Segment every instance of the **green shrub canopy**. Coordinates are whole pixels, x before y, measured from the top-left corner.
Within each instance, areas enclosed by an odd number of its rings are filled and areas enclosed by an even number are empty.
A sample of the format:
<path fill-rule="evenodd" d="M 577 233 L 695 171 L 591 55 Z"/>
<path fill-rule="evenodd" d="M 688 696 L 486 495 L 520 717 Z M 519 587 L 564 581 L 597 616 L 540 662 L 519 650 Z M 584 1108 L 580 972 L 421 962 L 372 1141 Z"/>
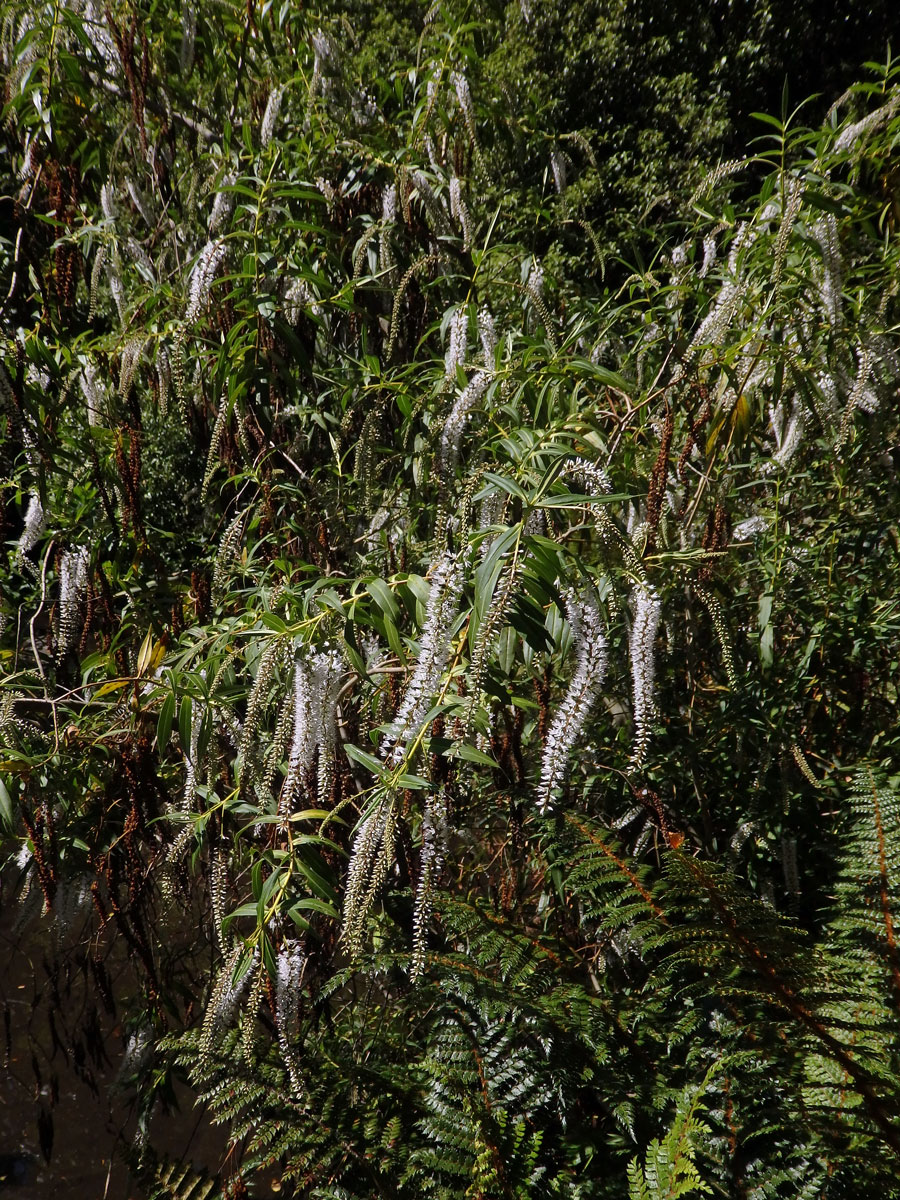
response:
<path fill-rule="evenodd" d="M 109 963 L 125 950 L 131 966 L 121 992 L 138 1129 L 125 1154 L 148 1196 L 243 1196 L 261 1165 L 307 1197 L 867 1197 L 894 1186 L 900 1145 L 897 915 L 900 838 L 897 752 L 898 346 L 900 80 L 894 67 L 872 68 L 810 129 L 797 113 L 758 119 L 759 135 L 742 154 L 697 165 L 740 126 L 725 100 L 708 106 L 709 30 L 691 76 L 677 76 L 692 134 L 658 203 L 667 150 L 648 123 L 613 132 L 572 41 L 579 5 L 487 11 L 262 6 L 104 7 L 88 3 L 9 8 L 4 26 L 6 231 L 0 241 L 2 505 L 8 560 L 2 587 L 0 812 L 7 855 L 3 893 L 22 902 L 21 938 L 51 929 L 55 956 L 91 970 L 91 988 L 112 1005 Z M 151 1113 L 184 1078 L 232 1139 L 228 1170 L 202 1176 L 155 1151 Z M 628 87 L 673 96 L 645 64 L 655 54 L 668 71 L 680 44 L 647 43 Z M 588 27 L 635 46 L 633 12 Z M 583 86 L 595 129 L 571 120 Z"/>

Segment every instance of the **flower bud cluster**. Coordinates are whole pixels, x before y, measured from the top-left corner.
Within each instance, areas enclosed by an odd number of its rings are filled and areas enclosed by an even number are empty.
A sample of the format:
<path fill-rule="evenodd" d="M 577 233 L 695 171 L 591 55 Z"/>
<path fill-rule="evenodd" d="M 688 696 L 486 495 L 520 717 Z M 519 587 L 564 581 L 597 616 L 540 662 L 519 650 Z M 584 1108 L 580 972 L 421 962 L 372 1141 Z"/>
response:
<path fill-rule="evenodd" d="M 429 708 L 438 687 L 449 656 L 452 630 L 463 582 L 462 566 L 458 557 L 447 550 L 438 559 L 433 570 L 418 659 L 389 732 L 382 742 L 381 755 L 393 767 L 402 761 L 407 744 L 417 731 Z"/>
<path fill-rule="evenodd" d="M 557 193 L 561 194 L 565 191 L 567 180 L 566 160 L 564 154 L 558 148 L 554 148 L 551 153 L 550 159 L 555 188 Z"/>
<path fill-rule="evenodd" d="M 314 55 L 314 64 L 312 77 L 310 83 L 310 98 L 314 97 L 320 90 L 325 91 L 327 86 L 326 75 L 326 68 L 331 72 L 335 72 L 338 66 L 336 49 L 332 40 L 327 33 L 320 29 L 312 34 L 312 40 Z"/>
<path fill-rule="evenodd" d="M 241 510 L 232 520 L 222 536 L 216 556 L 211 587 L 212 596 L 217 599 L 224 595 L 227 585 L 229 565 L 238 557 L 240 552 L 243 527 L 246 516 L 245 511 Z"/>
<path fill-rule="evenodd" d="M 354 839 L 347 876 L 344 900 L 344 917 L 342 935 L 349 945 L 351 954 L 358 953 L 364 932 L 366 916 L 392 862 L 396 823 L 393 802 L 384 798 L 361 823 Z"/>
<path fill-rule="evenodd" d="M 538 798 L 539 812 L 546 812 L 554 796 L 566 777 L 570 752 L 586 721 L 604 680 L 607 664 L 607 643 L 596 598 L 590 594 L 580 598 L 570 591 L 565 596 L 566 613 L 572 634 L 576 655 L 576 667 L 567 691 L 549 727 L 544 748 Z"/>
<path fill-rule="evenodd" d="M 702 245 L 703 253 L 703 258 L 702 263 L 697 273 L 700 278 L 704 278 L 715 264 L 717 253 L 716 243 L 714 235 L 710 234 L 704 237 Z"/>
<path fill-rule="evenodd" d="M 873 367 L 880 386 L 888 391 L 889 395 L 896 396 L 900 387 L 900 356 L 889 339 L 882 334 L 874 333 L 868 335 L 867 344 L 873 356 Z"/>
<path fill-rule="evenodd" d="M 862 411 L 872 415 L 879 407 L 880 401 L 872 381 L 875 364 L 875 356 L 873 348 L 869 345 L 864 345 L 857 350 L 857 373 L 848 402 L 848 409 L 858 408 Z"/>
<path fill-rule="evenodd" d="M 547 532 L 547 525 L 546 516 L 544 510 L 536 507 L 531 509 L 528 513 L 523 525 L 523 534 L 526 536 L 544 536 Z"/>
<path fill-rule="evenodd" d="M 75 644 L 84 610 L 87 592 L 89 569 L 89 552 L 86 546 L 78 546 L 63 553 L 60 564 L 60 586 L 57 652 L 60 657 L 64 656 Z"/>
<path fill-rule="evenodd" d="M 747 518 L 735 525 L 732 532 L 732 539 L 737 542 L 746 542 L 764 533 L 768 527 L 769 522 L 764 517 L 758 515 Z"/>
<path fill-rule="evenodd" d="M 463 251 L 469 251 L 471 244 L 471 229 L 468 211 L 462 196 L 460 180 L 455 176 L 450 181 L 449 190 L 451 215 L 458 223 L 463 235 Z"/>
<path fill-rule="evenodd" d="M 688 253 L 689 243 L 680 243 L 672 250 L 671 260 L 676 272 L 680 272 L 687 266 L 688 260 Z"/>
<path fill-rule="evenodd" d="M 272 683 L 279 665 L 283 664 L 290 651 L 284 639 L 272 639 L 266 647 L 259 660 L 255 679 L 248 697 L 245 720 L 239 747 L 239 756 L 241 760 L 241 789 L 246 789 L 249 782 L 257 776 L 259 745 L 258 731 L 269 697 Z"/>
<path fill-rule="evenodd" d="M 479 311 L 477 321 L 478 332 L 481 343 L 485 366 L 489 369 L 493 367 L 498 339 L 493 318 L 488 308 L 484 306 Z"/>
<path fill-rule="evenodd" d="M 32 492 L 29 498 L 29 503 L 24 520 L 24 526 L 17 545 L 16 554 L 16 560 L 22 562 L 27 560 L 27 556 L 36 544 L 44 530 L 45 524 L 45 515 L 38 493 Z"/>
<path fill-rule="evenodd" d="M 298 941 L 282 944 L 277 956 L 277 971 L 275 984 L 276 1004 L 280 1022 L 290 1008 L 296 1013 L 296 1000 L 307 956 Z"/>
<path fill-rule="evenodd" d="M 182 6 L 181 17 L 181 41 L 179 51 L 179 63 L 181 75 L 185 77 L 189 75 L 193 67 L 195 50 L 197 13 L 195 5 L 191 0 L 187 0 Z"/>
<path fill-rule="evenodd" d="M 812 234 L 822 253 L 822 278 L 820 288 L 820 300 L 832 330 L 837 333 L 841 325 L 842 317 L 842 294 L 843 272 L 836 217 L 832 214 L 826 214 L 816 221 L 812 228 Z"/>
<path fill-rule="evenodd" d="M 190 812 L 197 794 L 201 768 L 199 747 L 200 737 L 206 705 L 194 698 L 191 713 L 191 722 L 189 740 L 189 745 L 183 748 L 185 760 L 185 785 L 181 811 Z"/>
<path fill-rule="evenodd" d="M 323 176 L 320 175 L 315 177 L 315 184 L 317 188 L 326 200 L 330 208 L 334 206 L 340 199 L 342 194 L 341 184 L 334 185 Z"/>
<path fill-rule="evenodd" d="M 606 471 L 602 468 L 586 459 L 580 458 L 573 460 L 567 469 L 567 474 L 577 486 L 581 487 L 585 494 L 596 498 L 612 492 L 612 483 Z"/>
<path fill-rule="evenodd" d="M 457 398 L 445 423 L 441 437 L 440 457 L 442 477 L 446 478 L 454 469 L 458 460 L 462 437 L 472 409 L 478 404 L 487 389 L 490 379 L 488 372 L 478 371 Z"/>
<path fill-rule="evenodd" d="M 312 769 L 318 750 L 320 783 L 327 780 L 334 754 L 335 738 L 335 712 L 343 662 L 339 651 L 326 648 L 306 656 L 298 657 L 295 663 L 294 678 L 294 726 L 288 769 L 278 811 L 285 816 L 296 797 L 301 792 Z"/>
<path fill-rule="evenodd" d="M 729 280 L 722 285 L 715 301 L 694 335 L 688 351 L 692 353 L 701 348 L 719 346 L 725 337 L 737 311 L 741 293 L 741 289 L 737 283 Z"/>
<path fill-rule="evenodd" d="M 34 176 L 36 169 L 37 161 L 37 157 L 35 149 L 35 138 L 28 136 L 23 158 L 22 164 L 17 173 L 17 178 L 21 181 L 26 182 Z"/>
<path fill-rule="evenodd" d="M 451 72 L 450 80 L 455 90 L 458 102 L 463 115 L 466 126 L 473 141 L 476 136 L 475 112 L 470 87 L 464 74 L 460 72 Z"/>
<path fill-rule="evenodd" d="M 688 348 L 688 359 L 698 351 L 719 346 L 725 338 L 733 322 L 747 284 L 739 275 L 739 258 L 741 251 L 752 246 L 760 230 L 748 222 L 742 222 L 738 229 L 729 251 L 728 270 L 732 277 L 723 283 L 716 299 L 695 333 Z M 765 212 L 760 220 L 767 219 Z"/>
<path fill-rule="evenodd" d="M 103 5 L 98 4 L 93 0 L 86 0 L 83 10 L 84 24 L 89 33 L 91 51 L 97 54 L 102 61 L 108 74 L 114 78 L 122 71 L 121 61 L 115 43 L 108 27 Z"/>
<path fill-rule="evenodd" d="M 212 916 L 213 933 L 220 949 L 224 952 L 226 948 L 226 936 L 223 932 L 223 924 L 227 914 L 228 898 L 228 886 L 226 857 L 219 844 L 210 849 L 209 888 L 210 907 Z"/>
<path fill-rule="evenodd" d="M 465 308 L 459 308 L 453 315 L 450 324 L 448 349 L 445 356 L 445 377 L 451 381 L 455 381 L 458 368 L 463 366 L 467 349 L 467 339 L 468 315 Z"/>
<path fill-rule="evenodd" d="M 630 641 L 630 651 L 633 687 L 634 737 L 632 764 L 638 767 L 643 761 L 649 736 L 650 724 L 654 708 L 655 656 L 655 639 L 661 612 L 661 605 L 656 592 L 651 586 L 642 583 L 635 586 L 632 596 L 634 613 Z"/>
<path fill-rule="evenodd" d="M 532 264 L 526 285 L 526 289 L 536 301 L 541 301 L 543 297 L 544 281 L 544 271 L 542 265 L 535 260 Z"/>
<path fill-rule="evenodd" d="M 715 593 L 705 587 L 699 586 L 696 594 L 707 609 L 714 630 L 719 643 L 722 661 L 730 687 L 735 691 L 738 686 L 738 681 L 730 635 L 721 604 Z"/>
<path fill-rule="evenodd" d="M 215 193 L 208 223 L 209 232 L 216 235 L 226 223 L 232 211 L 234 203 L 234 194 L 226 189 L 234 185 L 235 179 L 233 175 L 227 174 L 222 178 L 219 188 Z"/>
<path fill-rule="evenodd" d="M 126 298 L 121 272 L 121 266 L 117 255 L 114 251 L 105 261 L 108 284 L 120 321 L 125 322 Z"/>
<path fill-rule="evenodd" d="M 336 63 L 336 54 L 334 44 L 331 38 L 320 28 L 312 35 L 312 39 L 315 60 L 320 67 L 326 63 Z"/>
<path fill-rule="evenodd" d="M 396 265 L 391 244 L 390 226 L 396 223 L 398 195 L 396 183 L 392 183 L 384 188 L 382 192 L 382 214 L 381 219 L 384 227 L 379 238 L 379 262 L 381 271 L 385 273 L 391 273 Z"/>
<path fill-rule="evenodd" d="M 796 452 L 801 442 L 805 423 L 805 416 L 802 404 L 796 396 L 791 399 L 791 408 L 789 413 L 785 413 L 783 401 L 780 401 L 776 409 L 770 411 L 770 418 L 776 444 L 769 470 L 785 469 Z"/>
<path fill-rule="evenodd" d="M 123 347 L 120 360 L 119 381 L 119 392 L 123 399 L 127 399 L 135 378 L 142 357 L 144 346 L 143 338 L 137 336 L 129 339 Z"/>
<path fill-rule="evenodd" d="M 279 86 L 272 89 L 269 95 L 260 127 L 260 145 L 265 148 L 271 140 L 279 114 L 285 88 Z"/>
<path fill-rule="evenodd" d="M 32 735 L 39 731 L 36 726 L 19 715 L 17 708 L 17 703 L 24 699 L 24 693 L 12 690 L 0 695 L 0 737 L 7 739 L 13 735 Z"/>
<path fill-rule="evenodd" d="M 294 325 L 298 322 L 306 307 L 308 307 L 313 316 L 320 316 L 322 308 L 306 281 L 302 279 L 294 279 L 284 292 L 283 309 L 285 320 L 288 324 Z"/>
<path fill-rule="evenodd" d="M 398 198 L 397 187 L 394 182 L 384 187 L 382 194 L 382 221 L 388 224 L 392 224 L 396 221 L 397 213 L 397 202 Z"/>
<path fill-rule="evenodd" d="M 421 975 L 425 965 L 425 941 L 428 923 L 431 915 L 434 889 L 445 860 L 448 840 L 447 809 L 447 798 L 443 788 L 438 788 L 429 794 L 422 820 L 422 841 L 419 877 L 416 891 L 413 921 L 413 947 L 411 973 L 413 980 Z"/>
<path fill-rule="evenodd" d="M 115 190 L 112 181 L 109 180 L 102 185 L 100 195 L 101 208 L 105 220 L 112 222 L 116 220 L 118 215 L 115 197 Z"/>
<path fill-rule="evenodd" d="M 250 984 L 254 970 L 259 960 L 259 949 L 255 948 L 252 963 L 235 983 L 233 977 L 244 951 L 244 945 L 239 942 L 233 949 L 222 967 L 210 998 L 200 1037 L 199 1047 L 202 1055 L 211 1053 L 217 1035 L 232 1024 Z"/>
<path fill-rule="evenodd" d="M 213 280 L 227 253 L 226 244 L 220 240 L 209 240 L 202 249 L 197 259 L 190 278 L 188 303 L 184 318 L 186 324 L 191 324 L 196 320 L 208 298 Z"/>
<path fill-rule="evenodd" d="M 861 138 L 871 131 L 881 128 L 891 119 L 898 109 L 898 102 L 896 95 L 891 101 L 870 113 L 863 118 L 849 125 L 843 130 L 834 143 L 834 150 L 839 153 L 850 151 Z"/>
<path fill-rule="evenodd" d="M 297 1053 L 293 1042 L 296 1032 L 301 983 L 308 956 L 298 942 L 283 943 L 278 952 L 275 991 L 276 1015 L 279 1045 L 285 1065 L 289 1074 L 293 1091 L 296 1095 L 301 1091 L 302 1081 Z"/>

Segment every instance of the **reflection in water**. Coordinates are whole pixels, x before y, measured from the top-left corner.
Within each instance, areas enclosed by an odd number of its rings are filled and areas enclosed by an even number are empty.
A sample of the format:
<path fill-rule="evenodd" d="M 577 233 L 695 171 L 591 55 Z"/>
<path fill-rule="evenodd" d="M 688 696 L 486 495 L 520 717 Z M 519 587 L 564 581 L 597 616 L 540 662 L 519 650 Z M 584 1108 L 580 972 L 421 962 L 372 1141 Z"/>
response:
<path fill-rule="evenodd" d="M 24 1153 L 16 1154 L 0 1154 L 0 1187 L 23 1186 L 30 1182 L 33 1174 L 32 1170 L 33 1158 Z"/>
<path fill-rule="evenodd" d="M 0 1075 L 0 1193 L 42 1200 L 139 1200 L 144 1193 L 127 1171 L 122 1152 L 133 1145 L 138 1126 L 133 1077 L 147 1062 L 151 1039 L 149 1025 L 124 1028 L 120 1012 L 144 1011 L 146 1005 L 131 957 L 123 950 L 121 939 L 98 937 L 89 908 L 47 917 L 30 898 L 23 907 L 15 901 L 16 888 L 5 877 L 0 915 L 0 1003 L 4 1009 L 0 1042 L 5 1069 Z M 227 1151 L 223 1134 L 209 1125 L 186 1089 L 176 1089 L 172 1112 L 154 1111 L 148 1133 L 159 1154 L 215 1172 Z"/>

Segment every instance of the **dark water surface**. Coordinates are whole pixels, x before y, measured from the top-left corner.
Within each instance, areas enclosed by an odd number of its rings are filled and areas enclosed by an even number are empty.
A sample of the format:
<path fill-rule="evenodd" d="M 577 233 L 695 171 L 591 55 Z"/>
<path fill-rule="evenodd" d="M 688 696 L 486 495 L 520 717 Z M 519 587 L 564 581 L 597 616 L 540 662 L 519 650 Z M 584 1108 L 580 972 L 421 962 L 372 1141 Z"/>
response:
<path fill-rule="evenodd" d="M 127 1046 L 140 1044 L 140 1032 L 124 1028 L 120 1016 L 134 1006 L 104 1004 L 88 965 L 90 956 L 97 952 L 90 941 L 80 944 L 68 929 L 40 914 L 24 922 L 21 908 L 6 897 L 0 912 L 0 1001 L 3 1023 L 0 1033 L 0 1196 L 55 1200 L 143 1200 L 143 1191 L 130 1177 L 120 1150 L 133 1142 L 137 1126 L 134 1098 L 123 1069 Z M 223 1132 L 211 1126 L 185 1089 L 178 1097 L 180 1112 L 155 1112 L 150 1123 L 150 1142 L 160 1154 L 216 1173 L 227 1151 Z M 105 964 L 112 978 L 114 995 L 129 983 L 130 965 L 107 952 Z"/>

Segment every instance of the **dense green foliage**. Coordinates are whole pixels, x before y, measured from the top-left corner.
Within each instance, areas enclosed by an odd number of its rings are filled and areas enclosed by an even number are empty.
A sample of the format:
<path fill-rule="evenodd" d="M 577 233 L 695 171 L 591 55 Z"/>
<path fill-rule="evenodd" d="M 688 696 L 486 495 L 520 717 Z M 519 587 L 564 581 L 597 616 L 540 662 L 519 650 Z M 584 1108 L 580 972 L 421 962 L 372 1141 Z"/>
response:
<path fill-rule="evenodd" d="M 745 121 L 740 20 L 697 28 L 673 7 L 658 45 L 633 6 L 512 6 L 507 10 L 404 6 L 134 8 L 51 4 L 9 9 L 4 28 L 7 233 L 0 239 L 2 514 L 6 543 L 0 695 L 4 896 L 22 903 L 21 932 L 51 927 L 57 956 L 91 973 L 103 1003 L 122 1005 L 138 1128 L 129 1161 L 149 1196 L 243 1196 L 263 1163 L 300 1197 L 865 1197 L 893 1190 L 900 1147 L 898 640 L 898 348 L 900 76 L 876 65 L 812 129 L 786 114 L 761 120 L 747 159 L 716 162 Z M 234 1152 L 202 1177 L 157 1155 L 151 1117 L 179 1077 L 227 1128 Z M 632 124 L 616 133 L 609 91 L 586 86 L 592 63 L 626 53 Z M 633 236 L 650 253 L 630 263 L 614 240 L 641 208 L 659 219 Z M 778 74 L 777 38 L 761 24 L 760 87 Z M 114 998 L 107 963 L 126 948 L 133 970 Z"/>

